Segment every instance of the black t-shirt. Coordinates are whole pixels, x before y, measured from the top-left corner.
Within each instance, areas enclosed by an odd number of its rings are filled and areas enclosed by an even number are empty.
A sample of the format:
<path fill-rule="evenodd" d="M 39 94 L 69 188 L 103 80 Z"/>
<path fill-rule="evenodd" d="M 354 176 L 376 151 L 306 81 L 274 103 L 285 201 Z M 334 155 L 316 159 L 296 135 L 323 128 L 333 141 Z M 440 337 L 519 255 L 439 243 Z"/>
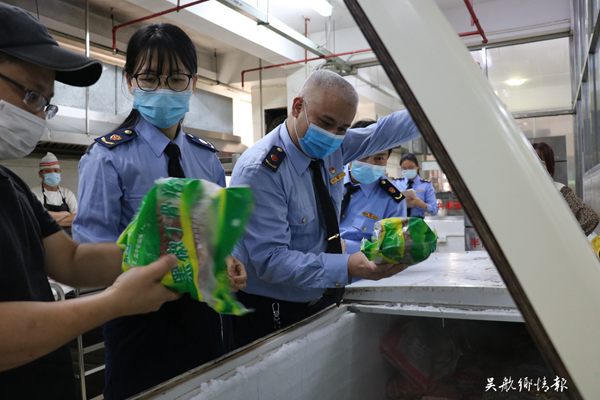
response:
<path fill-rule="evenodd" d="M 0 166 L 0 301 L 55 301 L 47 279 L 43 239 L 59 231 L 60 227 L 46 211 L 43 206 L 25 183 L 7 168 Z M 53 352 L 22 366 L 6 371 L 0 372 L 0 399 L 77 399 L 70 351 L 66 345 Z"/>

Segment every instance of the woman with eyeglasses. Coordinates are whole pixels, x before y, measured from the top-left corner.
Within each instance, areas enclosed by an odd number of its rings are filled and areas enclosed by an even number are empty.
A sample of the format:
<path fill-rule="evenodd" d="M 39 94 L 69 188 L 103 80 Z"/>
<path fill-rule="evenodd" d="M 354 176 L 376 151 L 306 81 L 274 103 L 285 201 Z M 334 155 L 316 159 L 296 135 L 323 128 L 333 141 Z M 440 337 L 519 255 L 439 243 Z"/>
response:
<path fill-rule="evenodd" d="M 405 153 L 401 158 L 400 165 L 402 169 L 403 178 L 393 181 L 394 185 L 402 191 L 413 189 L 414 191 L 413 195 L 406 195 L 407 209 L 407 215 L 410 217 L 418 217 L 423 219 L 426 211 L 429 215 L 434 216 L 438 214 L 438 206 L 434 188 L 429 180 L 421 179 L 419 175 L 419 162 L 415 155 L 411 153 Z"/>
<path fill-rule="evenodd" d="M 142 28 L 133 35 L 128 44 L 124 72 L 129 90 L 133 97 L 133 110 L 117 130 L 97 139 L 80 162 L 79 209 L 73 227 L 74 238 L 82 242 L 114 242 L 132 219 L 142 199 L 153 186 L 156 179 L 169 176 L 203 179 L 225 186 L 225 174 L 212 143 L 182 131 L 181 122 L 188 109 L 197 81 L 197 59 L 195 47 L 190 39 L 179 27 L 166 23 L 155 23 Z M 103 325 L 106 349 L 105 394 L 106 399 L 124 399 L 192 369 L 224 354 L 220 316 L 205 304 L 191 299 L 189 295 L 184 295 L 181 299 L 164 306 L 154 313 L 116 319 Z M 232 288 L 236 290 L 245 287 L 245 272 L 242 264 L 232 258 L 228 262 Z"/>

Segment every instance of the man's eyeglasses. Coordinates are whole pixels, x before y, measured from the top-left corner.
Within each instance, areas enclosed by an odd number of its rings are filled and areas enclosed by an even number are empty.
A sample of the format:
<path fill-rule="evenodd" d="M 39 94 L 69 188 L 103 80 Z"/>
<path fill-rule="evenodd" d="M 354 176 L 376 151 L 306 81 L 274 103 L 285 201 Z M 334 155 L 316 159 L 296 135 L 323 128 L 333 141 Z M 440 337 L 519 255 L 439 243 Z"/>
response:
<path fill-rule="evenodd" d="M 160 85 L 162 77 L 165 77 L 166 84 L 171 90 L 179 92 L 187 90 L 190 82 L 193 77 L 193 75 L 184 74 L 178 73 L 167 76 L 163 75 L 159 76 L 155 74 L 147 73 L 141 73 L 133 76 L 139 88 L 144 91 L 155 91 Z"/>
<path fill-rule="evenodd" d="M 13 80 L 2 74 L 0 74 L 0 78 L 1 78 L 11 83 L 17 87 L 21 89 L 26 93 L 23 101 L 26 105 L 34 111 L 37 112 L 44 109 L 46 119 L 49 120 L 53 118 L 56 114 L 58 110 L 58 106 L 50 104 L 48 100 L 42 95 L 36 91 L 29 89 L 25 86 Z"/>

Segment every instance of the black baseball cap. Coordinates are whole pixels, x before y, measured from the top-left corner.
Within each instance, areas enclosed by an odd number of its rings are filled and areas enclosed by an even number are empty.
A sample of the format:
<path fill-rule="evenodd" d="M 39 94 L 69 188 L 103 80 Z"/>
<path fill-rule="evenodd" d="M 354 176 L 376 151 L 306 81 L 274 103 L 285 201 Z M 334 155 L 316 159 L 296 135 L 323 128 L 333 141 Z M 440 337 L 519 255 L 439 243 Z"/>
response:
<path fill-rule="evenodd" d="M 42 23 L 24 10 L 18 7 L 0 3 L 0 51 L 21 60 L 56 71 L 56 80 L 69 85 L 81 87 L 93 85 L 100 78 L 102 71 L 102 65 L 99 61 L 60 47 L 56 41 L 51 37 Z"/>

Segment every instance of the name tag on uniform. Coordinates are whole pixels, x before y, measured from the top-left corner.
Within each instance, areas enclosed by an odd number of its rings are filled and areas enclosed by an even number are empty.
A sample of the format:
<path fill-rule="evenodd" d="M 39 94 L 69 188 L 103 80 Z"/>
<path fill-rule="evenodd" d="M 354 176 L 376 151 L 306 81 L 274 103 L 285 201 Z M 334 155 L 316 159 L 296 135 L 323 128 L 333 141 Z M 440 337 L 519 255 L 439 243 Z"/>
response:
<path fill-rule="evenodd" d="M 417 191 L 424 192 L 424 190 L 422 189 L 417 189 Z"/>
<path fill-rule="evenodd" d="M 362 214 L 363 215 L 371 219 L 376 220 L 376 221 L 380 219 L 379 217 L 370 213 L 366 212 L 363 211 Z"/>
<path fill-rule="evenodd" d="M 331 184 L 334 184 L 343 179 L 346 175 L 346 173 L 345 172 L 341 172 L 341 173 L 337 175 L 333 178 L 330 181 Z"/>

